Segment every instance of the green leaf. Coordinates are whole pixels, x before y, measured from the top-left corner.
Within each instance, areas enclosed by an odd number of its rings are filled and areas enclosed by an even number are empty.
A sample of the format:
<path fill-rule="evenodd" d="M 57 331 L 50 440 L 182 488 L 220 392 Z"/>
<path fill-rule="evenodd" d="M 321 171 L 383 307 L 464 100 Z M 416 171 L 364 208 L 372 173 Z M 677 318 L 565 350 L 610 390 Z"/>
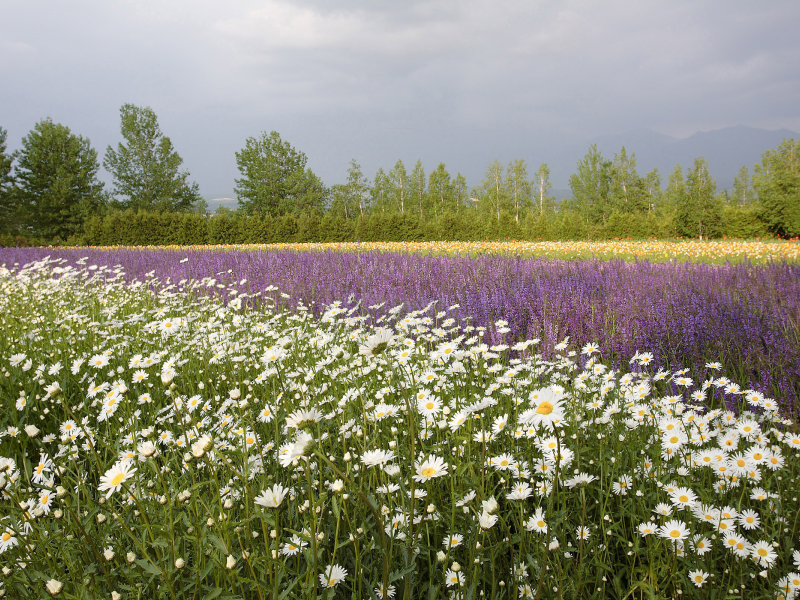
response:
<path fill-rule="evenodd" d="M 203 600 L 211 600 L 218 597 L 223 592 L 222 588 L 215 587 L 217 588 L 214 588 L 203 596 Z"/>
<path fill-rule="evenodd" d="M 148 561 L 143 559 L 137 559 L 135 562 L 143 569 L 148 572 L 155 575 L 161 575 L 162 571 L 157 567 L 152 564 Z"/>

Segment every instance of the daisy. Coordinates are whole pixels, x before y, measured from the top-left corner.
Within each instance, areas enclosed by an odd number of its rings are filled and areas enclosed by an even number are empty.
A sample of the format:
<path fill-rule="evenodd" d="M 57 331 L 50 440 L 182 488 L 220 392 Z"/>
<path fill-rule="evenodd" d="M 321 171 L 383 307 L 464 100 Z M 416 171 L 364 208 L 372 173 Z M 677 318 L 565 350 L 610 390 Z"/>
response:
<path fill-rule="evenodd" d="M 678 487 L 670 493 L 670 501 L 676 506 L 680 508 L 692 507 L 697 500 L 697 496 L 691 489 L 684 487 Z"/>
<path fill-rule="evenodd" d="M 395 453 L 391 450 L 387 451 L 383 450 L 372 450 L 364 453 L 361 458 L 362 463 L 367 467 L 384 465 L 391 461 L 395 458 Z"/>
<path fill-rule="evenodd" d="M 438 415 L 442 408 L 442 402 L 437 398 L 427 396 L 423 400 L 418 400 L 418 408 L 421 414 L 428 418 L 434 418 Z"/>
<path fill-rule="evenodd" d="M 650 522 L 642 522 L 638 527 L 639 534 L 645 537 L 648 535 L 652 535 L 656 534 L 656 530 L 654 524 Z"/>
<path fill-rule="evenodd" d="M 284 543 L 281 549 L 281 553 L 286 556 L 292 556 L 298 553 L 303 547 L 307 546 L 307 542 L 303 541 L 299 536 L 295 534 L 292 537 L 289 542 Z"/>
<path fill-rule="evenodd" d="M 689 531 L 685 523 L 679 520 L 669 520 L 658 530 L 658 535 L 663 538 L 673 541 L 673 542 L 682 541 L 688 537 Z"/>
<path fill-rule="evenodd" d="M 514 457 L 509 454 L 502 454 L 498 456 L 491 459 L 490 464 L 495 468 L 499 470 L 506 470 L 511 468 L 515 463 Z"/>
<path fill-rule="evenodd" d="M 0 554 L 13 547 L 18 545 L 18 540 L 14 531 L 7 527 L 6 529 L 0 537 Z"/>
<path fill-rule="evenodd" d="M 463 540 L 463 536 L 460 534 L 452 534 L 445 537 L 443 544 L 445 548 L 454 548 L 460 545 Z"/>
<path fill-rule="evenodd" d="M 534 427 L 542 426 L 551 431 L 563 421 L 564 417 L 564 404 L 565 400 L 551 387 L 530 394 L 536 399 L 531 399 L 532 404 L 532 408 L 525 411 L 519 416 L 519 423 L 526 425 L 530 425 Z"/>
<path fill-rule="evenodd" d="M 395 585 L 390 585 L 384 590 L 382 582 L 378 587 L 374 588 L 374 592 L 379 599 L 380 600 L 384 600 L 387 598 L 394 598 L 396 591 Z"/>
<path fill-rule="evenodd" d="M 333 588 L 347 576 L 347 570 L 338 565 L 330 565 L 325 569 L 324 573 L 319 575 L 320 584 L 325 588 Z"/>
<path fill-rule="evenodd" d="M 732 531 L 724 534 L 723 545 L 729 549 L 740 558 L 747 558 L 751 553 L 751 546 L 747 539 L 742 536 Z"/>
<path fill-rule="evenodd" d="M 451 569 L 447 570 L 445 578 L 447 587 L 450 587 L 454 585 L 463 585 L 464 581 L 464 577 L 461 571 L 456 572 Z"/>
<path fill-rule="evenodd" d="M 89 361 L 90 365 L 95 368 L 100 368 L 104 367 L 109 364 L 109 356 L 105 354 L 99 354 L 92 357 Z"/>
<path fill-rule="evenodd" d="M 322 412 L 315 408 L 307 410 L 301 409 L 294 412 L 289 415 L 286 420 L 287 427 L 298 429 L 303 429 L 321 421 L 324 418 Z"/>
<path fill-rule="evenodd" d="M 511 493 L 507 494 L 507 499 L 512 500 L 524 500 L 531 496 L 533 492 L 530 486 L 527 483 L 523 482 L 515 485 Z"/>
<path fill-rule="evenodd" d="M 137 469 L 131 469 L 131 462 L 127 461 L 118 462 L 110 469 L 106 471 L 104 475 L 100 477 L 100 484 L 97 491 L 107 491 L 106 500 L 115 492 L 120 491 L 124 482 L 131 478 Z"/>
<path fill-rule="evenodd" d="M 749 530 L 754 530 L 759 528 L 760 524 L 760 518 L 759 514 L 755 511 L 751 509 L 746 509 L 741 512 L 739 516 L 739 520 L 740 524 L 744 529 Z"/>
<path fill-rule="evenodd" d="M 544 516 L 543 508 L 539 507 L 529 519 L 525 523 L 526 530 L 530 532 L 546 533 L 548 528 Z"/>
<path fill-rule="evenodd" d="M 693 543 L 694 548 L 696 553 L 701 556 L 711 551 L 711 544 L 709 540 L 705 537 L 697 536 Z"/>
<path fill-rule="evenodd" d="M 768 567 L 772 566 L 777 558 L 777 553 L 775 553 L 773 546 L 769 542 L 763 541 L 758 541 L 751 546 L 753 560 Z"/>
<path fill-rule="evenodd" d="M 654 507 L 653 512 L 654 512 L 660 515 L 667 516 L 671 516 L 672 512 L 671 506 L 665 503 L 659 503 Z"/>
<path fill-rule="evenodd" d="M 590 532 L 588 528 L 584 526 L 579 526 L 576 530 L 576 535 L 577 539 L 581 541 L 586 540 L 591 536 Z"/>
<path fill-rule="evenodd" d="M 35 505 L 45 513 L 43 514 L 49 514 L 52 503 L 53 502 L 54 494 L 48 490 L 42 490 L 39 495 L 38 501 Z"/>
<path fill-rule="evenodd" d="M 272 488 L 262 491 L 260 495 L 255 498 L 255 504 L 269 508 L 276 508 L 280 506 L 287 494 L 291 488 L 285 488 L 277 482 Z"/>
<path fill-rule="evenodd" d="M 442 458 L 431 455 L 422 463 L 416 462 L 415 466 L 416 473 L 413 477 L 414 480 L 421 483 L 426 482 L 433 478 L 440 477 L 446 475 L 448 471 L 448 466 Z"/>
<path fill-rule="evenodd" d="M 262 423 L 268 423 L 272 421 L 273 417 L 273 410 L 269 405 L 265 405 L 265 407 L 259 412 L 258 421 Z"/>
<path fill-rule="evenodd" d="M 690 580 L 694 585 L 701 588 L 709 576 L 709 574 L 701 570 L 695 570 L 689 572 L 689 576 Z"/>

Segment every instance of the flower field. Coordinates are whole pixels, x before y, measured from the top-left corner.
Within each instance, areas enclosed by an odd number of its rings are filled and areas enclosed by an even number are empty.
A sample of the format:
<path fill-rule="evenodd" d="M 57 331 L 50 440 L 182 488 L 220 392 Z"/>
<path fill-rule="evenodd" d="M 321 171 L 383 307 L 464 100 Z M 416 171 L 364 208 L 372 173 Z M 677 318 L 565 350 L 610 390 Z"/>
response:
<path fill-rule="evenodd" d="M 254 251 L 252 250 L 289 250 L 301 252 L 388 252 L 393 253 L 408 252 L 412 253 L 474 256 L 483 254 L 516 255 L 563 259 L 603 259 L 648 260 L 652 262 L 685 261 L 697 261 L 718 263 L 747 261 L 751 263 L 763 263 L 773 261 L 800 261 L 800 241 L 716 240 L 703 241 L 693 240 L 679 241 L 657 240 L 640 241 L 636 240 L 601 240 L 597 241 L 549 241 L 531 242 L 527 241 L 435 242 L 366 242 L 251 244 L 238 246 L 221 246 L 207 245 L 194 247 L 176 246 L 166 246 L 175 250 L 198 249 Z M 158 246 L 149 249 L 161 249 L 166 247 Z"/>
<path fill-rule="evenodd" d="M 13 598 L 471 598 L 793 598 L 800 586 L 800 433 L 795 423 L 798 371 L 798 266 L 666 264 L 368 253 L 338 253 L 5 249 L 0 253 L 0 392 L 4 401 L 0 431 L 0 533 L 1 595 Z"/>

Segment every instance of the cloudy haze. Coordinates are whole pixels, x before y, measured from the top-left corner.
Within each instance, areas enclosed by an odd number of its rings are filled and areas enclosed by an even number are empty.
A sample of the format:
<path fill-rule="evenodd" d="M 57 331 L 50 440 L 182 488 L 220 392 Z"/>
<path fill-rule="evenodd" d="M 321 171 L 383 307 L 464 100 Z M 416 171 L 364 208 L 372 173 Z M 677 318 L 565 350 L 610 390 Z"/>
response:
<path fill-rule="evenodd" d="M 800 46 L 797 33 L 800 5 L 797 1 L 550 2 L 479 0 L 409 2 L 190 0 L 63 2 L 0 2 L 0 126 L 7 128 L 12 149 L 37 121 L 48 116 L 89 138 L 102 157 L 108 145 L 119 143 L 119 107 L 127 102 L 154 108 L 163 132 L 170 137 L 204 196 L 231 195 L 238 172 L 234 155 L 249 137 L 274 130 L 309 157 L 309 165 L 328 185 L 343 181 L 350 158 L 358 159 L 370 179 L 378 167 L 389 168 L 401 157 L 408 168 L 420 157 L 428 172 L 443 161 L 453 175 L 460 170 L 474 186 L 491 159 L 525 158 L 534 168 L 595 137 L 649 129 L 675 137 L 738 125 L 800 131 Z"/>

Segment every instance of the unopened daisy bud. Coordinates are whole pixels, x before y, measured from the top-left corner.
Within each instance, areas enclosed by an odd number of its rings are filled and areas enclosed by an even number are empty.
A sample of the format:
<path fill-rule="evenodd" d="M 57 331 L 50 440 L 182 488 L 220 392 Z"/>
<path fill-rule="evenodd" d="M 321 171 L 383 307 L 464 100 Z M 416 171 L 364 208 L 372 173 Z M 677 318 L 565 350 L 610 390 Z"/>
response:
<path fill-rule="evenodd" d="M 104 523 L 107 519 L 106 515 L 102 513 L 98 513 L 96 517 L 98 523 L 100 524 Z"/>
<path fill-rule="evenodd" d="M 317 540 L 320 541 L 324 540 L 324 533 L 320 532 L 321 533 L 317 534 Z"/>
<path fill-rule="evenodd" d="M 277 530 L 272 529 L 269 534 L 271 539 L 276 539 L 277 537 Z"/>
<path fill-rule="evenodd" d="M 26 434 L 31 438 L 35 438 L 40 432 L 40 430 L 34 425 L 26 425 L 25 430 Z"/>
<path fill-rule="evenodd" d="M 131 564 L 136 560 L 136 556 L 133 552 L 128 552 L 126 555 L 126 561 L 130 564 Z"/>
<path fill-rule="evenodd" d="M 229 391 L 229 397 L 233 400 L 237 400 L 241 397 L 241 393 L 239 389 L 237 388 L 236 388 Z"/>
<path fill-rule="evenodd" d="M 277 559 L 277 550 L 272 550 L 271 553 L 271 555 L 273 559 Z"/>
<path fill-rule="evenodd" d="M 209 517 L 207 520 L 206 524 L 208 527 L 212 527 L 214 525 L 214 521 L 213 519 Z"/>
<path fill-rule="evenodd" d="M 54 518 L 59 519 L 63 516 L 63 511 L 59 509 L 56 509 L 53 513 Z"/>
<path fill-rule="evenodd" d="M 232 500 L 233 499 L 227 498 L 224 503 L 224 508 L 227 509 L 231 509 L 234 505 L 234 504 Z"/>
<path fill-rule="evenodd" d="M 458 572 L 461 570 L 461 565 L 457 562 L 454 561 L 451 567 L 451 569 L 452 571 L 457 573 Z"/>
<path fill-rule="evenodd" d="M 447 559 L 446 555 L 443 551 L 439 550 L 437 553 L 437 558 L 438 562 L 442 563 Z"/>
<path fill-rule="evenodd" d="M 46 582 L 46 587 L 51 596 L 55 596 L 60 593 L 63 588 L 63 583 L 54 579 L 52 579 Z"/>
<path fill-rule="evenodd" d="M 56 498 L 60 499 L 66 496 L 67 492 L 67 491 L 64 487 L 59 485 L 56 489 Z"/>
<path fill-rule="evenodd" d="M 344 486 L 344 482 L 340 479 L 336 479 L 330 486 L 330 488 L 332 492 L 337 493 L 341 492 Z"/>
<path fill-rule="evenodd" d="M 162 372 L 161 376 L 161 380 L 163 385 L 168 386 L 172 383 L 175 375 L 175 373 L 171 371 L 167 371 L 169 372 Z"/>
<path fill-rule="evenodd" d="M 226 568 L 230 570 L 231 569 L 233 569 L 236 565 L 236 559 L 232 556 L 234 555 L 228 555 L 226 562 Z"/>
<path fill-rule="evenodd" d="M 114 550 L 110 547 L 108 547 L 104 552 L 104 556 L 107 561 L 111 561 L 114 558 L 115 554 Z"/>
<path fill-rule="evenodd" d="M 177 569 L 182 569 L 185 565 L 186 563 L 184 559 L 179 557 L 175 562 L 174 564 Z"/>
<path fill-rule="evenodd" d="M 436 508 L 434 504 L 429 504 L 426 509 L 426 510 L 428 514 L 433 514 L 431 513 L 435 512 Z"/>
<path fill-rule="evenodd" d="M 348 462 L 352 460 L 352 454 L 351 456 L 350 452 L 346 452 L 343 458 L 344 462 Z"/>
<path fill-rule="evenodd" d="M 191 462 L 193 456 L 190 452 L 186 452 L 183 457 L 184 462 Z"/>
<path fill-rule="evenodd" d="M 112 595 L 112 600 L 120 600 L 122 599 L 122 595 L 118 592 L 116 591 L 112 591 L 111 597 Z"/>
<path fill-rule="evenodd" d="M 139 444 L 138 449 L 139 453 L 146 458 L 152 457 L 157 453 L 157 449 L 154 443 L 150 441 L 146 441 Z"/>
<path fill-rule="evenodd" d="M 242 558 L 245 562 L 246 561 L 248 560 L 250 555 L 247 551 L 243 551 L 242 554 Z"/>

